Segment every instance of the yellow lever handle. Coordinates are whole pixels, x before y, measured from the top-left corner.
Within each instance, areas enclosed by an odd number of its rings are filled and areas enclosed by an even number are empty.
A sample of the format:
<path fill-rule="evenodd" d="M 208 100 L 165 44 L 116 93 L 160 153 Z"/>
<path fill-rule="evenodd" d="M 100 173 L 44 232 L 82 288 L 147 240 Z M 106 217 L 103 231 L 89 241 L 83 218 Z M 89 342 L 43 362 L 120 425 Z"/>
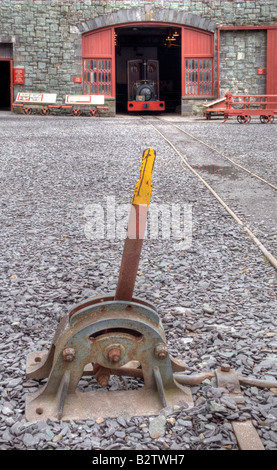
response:
<path fill-rule="evenodd" d="M 132 204 L 139 205 L 145 205 L 149 206 L 151 198 L 152 188 L 151 180 L 152 178 L 153 168 L 156 156 L 156 152 L 153 149 L 149 148 L 144 151 L 141 163 L 140 174 L 139 178 L 135 186 L 134 193 L 132 201 Z"/>

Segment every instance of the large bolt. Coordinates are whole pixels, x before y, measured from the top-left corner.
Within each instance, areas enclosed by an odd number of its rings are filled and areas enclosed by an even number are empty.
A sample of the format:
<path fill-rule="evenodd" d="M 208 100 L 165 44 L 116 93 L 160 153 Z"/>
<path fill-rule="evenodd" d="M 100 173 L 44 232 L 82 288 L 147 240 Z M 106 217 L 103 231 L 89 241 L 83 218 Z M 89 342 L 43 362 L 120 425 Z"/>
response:
<path fill-rule="evenodd" d="M 121 359 L 121 349 L 116 347 L 112 349 L 108 352 L 108 358 L 110 362 L 115 363 L 119 362 Z"/>
<path fill-rule="evenodd" d="M 63 359 L 67 362 L 72 362 L 74 360 L 75 356 L 75 349 L 71 348 L 65 348 L 63 351 Z"/>
<path fill-rule="evenodd" d="M 110 370 L 96 363 L 94 363 L 93 368 L 93 372 L 95 376 L 96 379 L 100 385 L 100 386 L 105 387 L 108 385 L 110 374 Z"/>
<path fill-rule="evenodd" d="M 102 375 L 100 375 L 97 379 L 98 382 L 101 387 L 106 387 L 108 385 L 109 381 L 109 376 L 104 374 Z"/>
<path fill-rule="evenodd" d="M 168 350 L 165 344 L 161 343 L 155 347 L 154 353 L 156 357 L 157 358 L 161 360 L 165 359 L 167 357 L 168 351 Z"/>

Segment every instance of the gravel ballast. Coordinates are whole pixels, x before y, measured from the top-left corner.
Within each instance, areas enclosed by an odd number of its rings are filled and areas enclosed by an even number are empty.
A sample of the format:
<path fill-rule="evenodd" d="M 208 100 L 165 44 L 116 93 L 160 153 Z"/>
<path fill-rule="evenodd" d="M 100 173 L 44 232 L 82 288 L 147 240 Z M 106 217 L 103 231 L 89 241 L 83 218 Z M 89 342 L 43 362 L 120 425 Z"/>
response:
<path fill-rule="evenodd" d="M 230 422 L 252 420 L 266 450 L 277 449 L 277 390 L 242 387 L 245 404 L 241 406 L 225 395 L 226 389 L 217 388 L 215 378 L 191 388 L 195 406 L 190 409 L 179 407 L 162 409 L 158 417 L 139 417 L 125 416 L 103 419 L 99 409 L 99 418 L 84 421 L 56 422 L 52 421 L 28 422 L 24 418 L 26 396 L 36 391 L 43 384 L 26 378 L 26 359 L 28 352 L 48 350 L 62 314 L 67 313 L 73 305 L 89 297 L 115 291 L 125 235 L 110 236 L 98 239 L 93 236 L 92 207 L 101 207 L 106 216 L 107 200 L 118 208 L 130 203 L 139 172 L 143 149 L 151 147 L 156 151 L 151 205 L 184 206 L 192 212 L 192 243 L 183 250 L 178 244 L 180 240 L 158 234 L 156 238 L 149 236 L 145 239 L 135 289 L 135 296 L 148 300 L 156 305 L 164 327 L 170 355 L 185 361 L 188 374 L 215 370 L 226 362 L 241 375 L 268 380 L 277 380 L 277 280 L 275 271 L 250 239 L 196 177 L 191 174 L 171 147 L 139 117 L 85 118 L 28 116 L 0 113 L 1 236 L 0 247 L 0 339 L 1 360 L 0 365 L 0 449 L 5 450 L 129 450 L 166 451 L 239 449 Z M 274 181 L 277 173 L 275 124 L 242 126 L 230 121 L 225 123 L 179 118 L 178 125 L 231 156 L 230 143 L 234 142 L 236 155 L 257 173 Z M 263 220 L 260 206 L 257 215 L 257 233 L 276 257 L 277 234 L 271 223 Z M 108 385 L 110 390 L 125 389 L 127 383 L 114 376 Z M 79 386 L 83 390 L 91 390 L 95 383 L 94 379 L 82 379 Z M 252 206 L 249 216 L 252 231 L 255 227 Z M 131 379 L 131 388 L 140 386 L 139 379 Z M 276 191 L 272 190 L 272 205 L 276 204 Z M 247 203 L 242 212 L 247 217 Z M 118 211 L 118 220 L 124 216 Z M 264 190 L 261 182 L 261 198 Z"/>

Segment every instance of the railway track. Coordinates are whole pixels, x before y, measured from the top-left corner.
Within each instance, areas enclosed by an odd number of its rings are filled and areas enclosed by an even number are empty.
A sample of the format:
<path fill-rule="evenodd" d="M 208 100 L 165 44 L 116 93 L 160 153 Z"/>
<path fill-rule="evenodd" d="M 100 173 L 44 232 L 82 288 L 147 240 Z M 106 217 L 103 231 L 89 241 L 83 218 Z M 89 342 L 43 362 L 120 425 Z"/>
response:
<path fill-rule="evenodd" d="M 256 245 L 263 255 L 273 267 L 277 271 L 277 259 L 246 224 L 239 214 L 238 216 L 237 210 L 230 207 L 230 203 L 226 199 L 226 191 L 222 191 L 222 186 L 218 189 L 218 176 L 208 172 L 208 177 L 203 177 L 196 169 L 197 166 L 200 170 L 207 169 L 206 160 L 206 155 L 197 158 L 197 165 L 192 161 L 195 155 L 188 151 L 185 144 L 193 143 L 195 150 L 200 147 L 208 149 L 217 160 L 229 163 L 248 179 L 251 177 L 253 183 L 264 186 L 273 194 L 277 190 L 277 186 L 267 180 L 249 169 L 241 165 L 214 148 L 206 142 L 196 137 L 179 126 L 173 123 L 165 122 L 159 118 L 155 118 L 154 123 L 152 119 L 146 119 L 147 123 L 164 139 L 177 154 L 186 168 L 196 176 L 231 216 L 242 228 Z M 239 448 L 243 450 L 264 450 L 263 444 L 251 420 L 241 422 L 234 420 L 231 423 Z M 211 373 L 197 374 L 195 378 L 199 377 L 199 383 L 206 378 L 212 377 Z M 220 374 L 223 373 L 223 382 L 218 382 L 219 386 L 228 387 L 224 381 L 224 375 L 225 367 L 224 364 L 220 370 L 224 372 L 216 371 Z M 240 400 L 239 396 L 240 390 L 239 385 L 236 393 L 231 396 L 236 400 Z M 187 143 L 180 140 L 180 134 L 185 134 L 187 138 Z M 247 386 L 255 385 L 251 378 Z M 163 125 L 157 126 L 156 121 Z M 226 371 L 230 371 L 228 364 Z M 194 377 L 189 377 L 190 381 Z M 175 132 L 171 132 L 173 128 Z M 266 212 L 266 205 L 264 209 Z M 237 379 L 232 385 L 233 386 Z"/>
<path fill-rule="evenodd" d="M 277 189 L 276 185 L 230 158 L 204 141 L 196 137 L 179 126 L 171 122 L 165 121 L 158 117 L 149 116 L 148 118 L 142 117 L 173 149 L 178 155 L 184 165 L 201 181 L 217 200 L 231 216 L 242 228 L 252 240 L 275 270 L 277 270 L 277 259 L 272 249 L 265 246 L 268 240 L 262 241 L 255 235 L 256 228 L 250 229 L 245 221 L 241 217 L 237 209 L 232 209 L 228 200 L 229 194 L 230 178 L 228 182 L 228 189 L 222 187 L 222 179 L 218 182 L 218 176 L 223 165 L 226 161 L 231 164 L 232 168 L 245 175 L 246 179 L 238 192 L 236 183 L 236 198 L 242 203 L 244 198 L 244 191 L 249 183 L 250 176 L 252 185 L 262 185 L 266 188 L 269 199 Z M 267 213 L 267 220 L 271 220 L 272 208 L 274 214 L 274 204 L 271 204 L 269 209 L 265 202 L 263 210 Z M 203 148 L 207 148 L 212 156 L 213 165 L 206 165 L 212 158 L 205 153 L 203 155 Z M 209 175 L 204 178 L 197 169 L 204 170 Z M 252 212 L 252 216 L 255 217 L 255 206 L 253 205 Z M 186 135 L 186 141 L 181 139 L 179 135 Z M 231 169 L 228 176 L 235 176 Z M 187 149 L 188 146 L 195 151 L 192 155 L 192 150 Z M 224 187 L 226 182 L 226 177 L 224 180 Z M 272 229 L 274 234 L 274 225 Z M 202 148 L 200 153 L 199 148 Z"/>

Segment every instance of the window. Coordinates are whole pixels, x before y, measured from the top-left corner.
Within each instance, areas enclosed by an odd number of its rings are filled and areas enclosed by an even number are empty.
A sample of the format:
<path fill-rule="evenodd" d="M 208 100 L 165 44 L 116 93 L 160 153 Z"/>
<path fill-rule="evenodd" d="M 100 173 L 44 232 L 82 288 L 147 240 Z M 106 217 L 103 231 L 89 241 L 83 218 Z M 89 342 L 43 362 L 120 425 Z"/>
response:
<path fill-rule="evenodd" d="M 189 59 L 185 59 L 185 94 L 192 96 L 213 96 L 213 60 L 210 58 L 191 58 Z"/>
<path fill-rule="evenodd" d="M 84 94 L 93 94 L 111 96 L 111 59 L 85 59 L 84 62 Z"/>
<path fill-rule="evenodd" d="M 0 58 L 3 59 L 7 58 L 8 59 L 12 59 L 13 57 L 13 45 L 9 43 L 0 43 Z"/>

